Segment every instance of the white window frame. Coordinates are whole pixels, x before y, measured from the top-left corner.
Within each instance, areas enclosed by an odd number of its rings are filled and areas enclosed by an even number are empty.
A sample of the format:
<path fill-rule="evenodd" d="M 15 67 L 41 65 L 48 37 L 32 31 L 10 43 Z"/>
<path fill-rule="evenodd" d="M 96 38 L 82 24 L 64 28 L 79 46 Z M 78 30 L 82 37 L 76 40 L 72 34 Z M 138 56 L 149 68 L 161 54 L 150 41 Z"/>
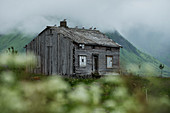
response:
<path fill-rule="evenodd" d="M 79 66 L 82 67 L 86 67 L 87 63 L 87 56 L 83 55 L 79 55 Z"/>
<path fill-rule="evenodd" d="M 79 48 L 84 49 L 85 47 L 85 45 L 83 44 L 79 44 Z"/>
<path fill-rule="evenodd" d="M 109 69 L 113 68 L 113 56 L 108 56 L 110 55 L 106 56 L 106 68 Z"/>

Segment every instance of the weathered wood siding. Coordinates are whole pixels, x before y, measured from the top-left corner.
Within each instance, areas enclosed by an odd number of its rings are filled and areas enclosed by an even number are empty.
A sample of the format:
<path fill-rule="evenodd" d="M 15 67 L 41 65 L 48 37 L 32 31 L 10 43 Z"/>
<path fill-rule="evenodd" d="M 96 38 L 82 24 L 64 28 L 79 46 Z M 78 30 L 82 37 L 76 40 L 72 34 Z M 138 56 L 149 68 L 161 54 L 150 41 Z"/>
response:
<path fill-rule="evenodd" d="M 75 51 L 75 56 L 76 56 L 75 58 L 76 74 L 81 75 L 90 75 L 93 71 L 93 55 L 98 55 L 98 70 L 99 74 L 106 74 L 108 72 L 118 72 L 119 70 L 119 48 L 111 48 L 111 50 L 106 50 L 106 47 L 98 46 L 95 47 L 95 49 L 92 49 L 92 46 L 85 46 L 85 49 L 78 49 L 78 46 Z M 79 64 L 79 55 L 85 55 L 87 59 L 87 63 L 86 67 L 80 67 Z M 105 66 L 107 66 L 106 57 L 108 55 L 113 56 L 113 68 L 109 69 Z"/>
<path fill-rule="evenodd" d="M 73 48 L 73 44 L 71 40 L 63 35 L 61 34 L 59 34 L 55 31 L 49 29 L 43 32 L 27 45 L 26 51 L 28 52 L 32 52 L 38 57 L 36 58 L 40 58 L 40 59 L 36 61 L 40 61 L 41 62 L 37 62 L 37 66 L 34 68 L 30 67 L 29 70 L 34 73 L 38 73 L 48 75 L 54 74 L 71 75 L 73 72 L 73 56 L 72 52 Z M 40 64 L 38 67 L 38 63 Z"/>
<path fill-rule="evenodd" d="M 109 72 L 118 72 L 119 70 L 119 48 L 113 47 L 112 46 L 111 50 L 107 50 L 106 48 L 107 47 L 94 45 L 94 46 L 87 45 L 86 44 L 84 49 L 79 48 L 77 43 L 73 43 L 71 39 L 66 37 L 62 34 L 57 32 L 57 30 L 53 30 L 51 27 L 50 29 L 46 29 L 41 33 L 27 45 L 26 50 L 27 54 L 29 52 L 33 52 L 37 57 L 37 66 L 33 68 L 34 67 L 28 67 L 28 70 L 33 73 L 38 73 L 48 75 L 56 74 L 67 75 L 77 74 L 78 75 L 89 75 L 93 73 L 94 71 L 94 66 L 93 68 L 94 62 L 93 55 L 97 55 L 98 57 L 98 71 L 100 75 L 105 74 Z M 80 67 L 79 64 L 79 55 L 83 55 L 86 56 L 86 67 Z M 107 56 L 113 56 L 113 68 L 108 69 L 106 66 L 107 66 Z"/>

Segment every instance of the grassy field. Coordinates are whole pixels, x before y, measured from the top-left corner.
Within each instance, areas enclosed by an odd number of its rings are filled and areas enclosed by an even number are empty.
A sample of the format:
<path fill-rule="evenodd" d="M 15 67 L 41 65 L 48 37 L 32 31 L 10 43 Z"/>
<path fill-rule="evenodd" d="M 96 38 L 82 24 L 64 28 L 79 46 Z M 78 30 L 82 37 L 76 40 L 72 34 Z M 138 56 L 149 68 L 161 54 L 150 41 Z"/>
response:
<path fill-rule="evenodd" d="M 152 77 L 144 77 L 133 75 L 120 75 L 119 78 L 123 81 L 122 84 L 125 85 L 129 92 L 129 93 L 133 95 L 134 94 L 138 91 L 140 91 L 144 94 L 146 94 L 146 89 L 147 91 L 147 95 L 150 96 L 160 97 L 163 96 L 168 96 L 170 99 L 170 87 L 169 89 L 170 83 L 170 78 Z M 69 78 L 63 77 L 63 80 L 67 82 L 71 87 L 73 87 L 77 86 L 77 85 L 82 83 L 87 85 L 91 85 L 93 83 L 100 83 L 100 80 L 103 78 L 93 79 L 95 78 L 87 79 L 73 78 Z M 50 78 L 49 76 L 34 74 L 28 74 L 27 72 L 27 76 L 25 80 L 37 81 L 46 79 Z M 111 86 L 106 87 L 110 89 Z M 105 86 L 102 87 L 105 88 Z M 31 76 L 33 77 L 30 77 Z"/>

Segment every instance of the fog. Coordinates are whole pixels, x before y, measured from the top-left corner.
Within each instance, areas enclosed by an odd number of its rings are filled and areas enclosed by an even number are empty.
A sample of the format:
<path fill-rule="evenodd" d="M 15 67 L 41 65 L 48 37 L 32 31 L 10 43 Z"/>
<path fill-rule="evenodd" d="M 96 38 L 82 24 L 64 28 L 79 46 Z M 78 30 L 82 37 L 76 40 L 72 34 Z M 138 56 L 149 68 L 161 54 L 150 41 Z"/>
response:
<path fill-rule="evenodd" d="M 48 25 L 52 25 L 56 24 L 59 25 L 59 20 L 67 19 L 69 26 L 74 27 L 77 25 L 80 27 L 84 26 L 87 29 L 93 26 L 102 31 L 112 31 L 117 30 L 124 36 L 134 44 L 140 48 L 143 46 L 148 45 L 155 39 L 156 43 L 163 46 L 170 42 L 170 21 L 169 23 L 170 17 L 170 0 L 45 0 L 1 0 L 0 3 L 0 34 L 8 33 L 12 30 L 18 30 L 27 33 L 37 33 L 44 29 Z M 159 34 L 158 36 L 154 33 Z"/>

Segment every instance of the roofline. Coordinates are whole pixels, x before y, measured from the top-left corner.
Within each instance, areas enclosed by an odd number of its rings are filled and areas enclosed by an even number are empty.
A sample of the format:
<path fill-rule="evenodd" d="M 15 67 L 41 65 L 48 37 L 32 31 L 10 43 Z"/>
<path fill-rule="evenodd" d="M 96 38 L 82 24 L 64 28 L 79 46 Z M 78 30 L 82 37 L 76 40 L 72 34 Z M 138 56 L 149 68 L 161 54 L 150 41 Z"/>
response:
<path fill-rule="evenodd" d="M 122 46 L 115 42 L 111 39 L 105 34 L 101 32 L 98 30 L 93 30 L 94 31 L 95 31 L 104 35 L 105 35 L 105 37 L 109 39 L 116 45 L 118 46 L 105 45 L 93 43 L 85 44 L 86 45 L 96 45 L 106 47 L 111 47 L 120 48 L 124 48 Z M 33 41 L 36 37 L 37 38 L 38 35 L 39 37 L 42 33 L 48 29 L 56 27 L 55 28 L 57 27 L 55 26 L 46 26 L 46 28 L 42 31 L 34 38 L 33 37 Z M 92 30 L 86 29 L 77 29 L 80 30 L 87 30 L 92 31 Z M 28 44 L 32 42 L 31 40 L 27 45 L 24 46 L 24 48 L 26 48 Z M 76 29 L 74 28 L 68 28 L 71 29 Z M 77 42 L 76 42 L 77 44 L 81 44 Z M 68 38 L 70 39 L 69 36 Z M 73 42 L 75 43 L 75 41 Z"/>
<path fill-rule="evenodd" d="M 39 36 L 45 31 L 50 28 L 52 28 L 50 26 L 46 26 L 46 28 L 37 35 Z"/>
<path fill-rule="evenodd" d="M 109 47 L 118 48 L 122 48 L 122 46 L 114 46 L 108 45 L 104 45 L 93 43 L 86 44 L 84 43 L 78 43 L 74 41 L 73 42 L 73 43 L 80 44 L 84 44 L 90 46 L 96 46 Z"/>
<path fill-rule="evenodd" d="M 29 44 L 36 38 L 37 38 L 38 35 L 39 36 L 45 31 L 50 28 L 52 27 L 50 26 L 46 26 L 46 28 L 39 33 L 36 37 L 35 37 L 27 44 L 22 48 L 26 48 L 28 44 Z"/>
<path fill-rule="evenodd" d="M 107 45 L 95 44 L 96 43 L 92 44 L 86 44 L 84 45 L 89 45 L 96 46 L 94 45 L 105 47 L 110 47 L 117 48 L 121 48 L 121 46 L 117 46 Z"/>

